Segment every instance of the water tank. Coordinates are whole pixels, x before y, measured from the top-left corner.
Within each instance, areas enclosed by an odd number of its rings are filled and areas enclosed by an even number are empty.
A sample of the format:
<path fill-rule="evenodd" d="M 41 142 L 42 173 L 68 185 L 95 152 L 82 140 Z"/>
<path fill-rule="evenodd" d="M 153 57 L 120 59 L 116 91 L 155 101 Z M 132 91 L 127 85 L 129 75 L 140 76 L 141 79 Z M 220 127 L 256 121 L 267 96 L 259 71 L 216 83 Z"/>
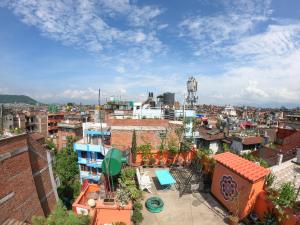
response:
<path fill-rule="evenodd" d="M 163 94 L 163 104 L 166 105 L 173 106 L 175 103 L 175 93 L 174 93 L 167 92 Z"/>
<path fill-rule="evenodd" d="M 102 171 L 105 175 L 114 176 L 118 175 L 121 172 L 122 164 L 126 162 L 126 158 L 123 157 L 122 152 L 121 150 L 114 148 L 113 148 L 109 150 L 104 159 L 102 163 Z"/>

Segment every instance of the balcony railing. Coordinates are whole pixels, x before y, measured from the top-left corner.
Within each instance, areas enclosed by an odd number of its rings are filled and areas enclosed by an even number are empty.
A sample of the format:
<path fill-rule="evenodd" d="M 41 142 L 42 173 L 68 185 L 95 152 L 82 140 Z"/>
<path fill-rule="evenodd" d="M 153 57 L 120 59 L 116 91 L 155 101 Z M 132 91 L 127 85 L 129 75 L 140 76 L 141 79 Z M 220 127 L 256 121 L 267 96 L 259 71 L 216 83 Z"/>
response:
<path fill-rule="evenodd" d="M 108 147 L 100 145 L 85 144 L 75 143 L 74 146 L 74 150 L 77 151 L 84 151 L 95 152 L 99 152 L 103 154 L 104 156 L 107 153 L 110 148 L 111 147 Z"/>
<path fill-rule="evenodd" d="M 80 178 L 83 179 L 87 179 L 91 180 L 98 181 L 100 180 L 100 176 L 101 176 L 99 173 L 95 174 L 87 171 L 80 171 Z"/>
<path fill-rule="evenodd" d="M 87 166 L 99 168 L 101 168 L 102 164 L 102 161 L 104 160 L 100 159 L 95 160 L 89 159 L 87 159 Z"/>

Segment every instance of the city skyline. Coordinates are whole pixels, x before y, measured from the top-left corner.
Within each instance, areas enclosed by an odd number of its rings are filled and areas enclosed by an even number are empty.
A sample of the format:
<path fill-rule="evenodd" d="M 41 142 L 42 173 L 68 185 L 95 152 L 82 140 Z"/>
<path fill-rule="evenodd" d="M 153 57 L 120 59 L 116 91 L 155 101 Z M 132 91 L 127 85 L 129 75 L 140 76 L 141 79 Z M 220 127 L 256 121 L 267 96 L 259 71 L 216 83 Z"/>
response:
<path fill-rule="evenodd" d="M 128 99 L 139 100 L 145 99 L 149 91 L 159 94 L 165 91 L 175 92 L 178 99 L 182 99 L 186 91 L 186 82 L 189 76 L 195 76 L 198 82 L 199 104 L 219 104 L 281 106 L 298 106 L 300 99 L 300 64 L 300 3 L 294 0 L 286 1 L 249 1 L 194 1 L 170 3 L 157 1 L 128 1 L 124 0 L 114 1 L 79 1 L 75 6 L 73 1 L 4 0 L 0 5 L 0 87 L 0 94 L 26 94 L 44 103 L 71 101 L 93 103 L 97 103 L 98 87 L 102 90 L 104 99 L 114 95 Z"/>

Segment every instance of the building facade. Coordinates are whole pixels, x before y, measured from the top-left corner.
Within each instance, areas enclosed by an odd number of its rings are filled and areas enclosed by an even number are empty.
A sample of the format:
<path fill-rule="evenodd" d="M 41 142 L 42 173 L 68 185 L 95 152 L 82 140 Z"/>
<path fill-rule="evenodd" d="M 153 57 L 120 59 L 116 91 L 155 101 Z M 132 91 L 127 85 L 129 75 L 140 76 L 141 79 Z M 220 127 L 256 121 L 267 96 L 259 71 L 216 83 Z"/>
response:
<path fill-rule="evenodd" d="M 57 149 L 59 150 L 67 146 L 67 137 L 74 137 L 80 139 L 82 138 L 82 123 L 80 122 L 73 122 L 66 120 L 68 121 L 63 121 L 57 124 L 58 128 L 57 139 Z"/>
<path fill-rule="evenodd" d="M 74 149 L 78 154 L 78 164 L 80 172 L 80 181 L 88 180 L 93 183 L 99 183 L 102 172 L 101 168 L 104 157 L 110 148 L 110 138 L 111 134 L 110 129 L 105 123 L 91 123 L 83 123 L 83 138 L 74 144 Z"/>

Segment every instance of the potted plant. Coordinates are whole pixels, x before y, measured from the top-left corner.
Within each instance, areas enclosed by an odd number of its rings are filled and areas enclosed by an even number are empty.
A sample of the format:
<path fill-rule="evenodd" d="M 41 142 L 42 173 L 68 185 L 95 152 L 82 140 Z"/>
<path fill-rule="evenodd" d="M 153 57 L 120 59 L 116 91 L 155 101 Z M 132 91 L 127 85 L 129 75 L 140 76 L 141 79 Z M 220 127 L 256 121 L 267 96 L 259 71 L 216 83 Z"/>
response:
<path fill-rule="evenodd" d="M 272 190 L 271 188 L 276 178 L 276 177 L 273 173 L 269 173 L 266 177 L 265 181 L 264 186 L 265 191 L 270 192 L 268 191 L 272 191 Z"/>
<path fill-rule="evenodd" d="M 288 183 L 283 183 L 280 188 L 277 195 L 273 196 L 269 196 L 269 198 L 272 202 L 274 205 L 276 210 L 279 214 L 279 219 L 278 217 L 279 222 L 283 222 L 287 219 L 286 210 L 288 208 L 292 209 L 294 206 L 296 194 L 296 190 L 294 185 L 290 182 L 286 182 Z"/>
<path fill-rule="evenodd" d="M 160 159 L 159 162 L 160 167 L 165 167 L 165 163 L 163 159 Z"/>
<path fill-rule="evenodd" d="M 153 167 L 154 163 L 155 165 L 156 160 L 153 156 L 151 158 L 150 156 L 149 163 L 150 167 Z"/>
<path fill-rule="evenodd" d="M 173 138 L 171 138 L 168 143 L 168 146 L 169 156 L 168 160 L 170 164 L 173 164 L 174 160 L 174 159 L 176 155 L 179 151 L 179 149 L 175 139 Z"/>

